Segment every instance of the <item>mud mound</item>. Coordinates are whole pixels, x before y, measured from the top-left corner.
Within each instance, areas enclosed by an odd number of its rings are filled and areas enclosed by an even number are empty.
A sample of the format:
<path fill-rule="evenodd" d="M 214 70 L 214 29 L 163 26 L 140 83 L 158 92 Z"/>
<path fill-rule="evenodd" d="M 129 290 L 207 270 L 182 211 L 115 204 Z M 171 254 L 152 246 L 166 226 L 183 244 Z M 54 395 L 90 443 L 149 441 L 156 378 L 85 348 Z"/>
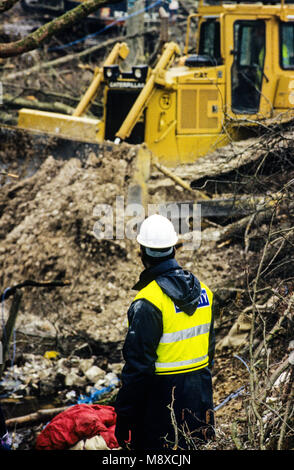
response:
<path fill-rule="evenodd" d="M 67 280 L 71 282 L 70 286 L 57 290 L 27 288 L 23 293 L 22 305 L 16 327 L 23 331 L 40 318 L 54 325 L 54 329 L 63 336 L 81 330 L 96 340 L 107 342 L 117 341 L 122 338 L 122 325 L 127 306 L 130 300 L 126 294 L 137 278 L 136 257 L 130 257 L 132 241 L 124 240 L 98 240 L 93 233 L 93 228 L 96 221 L 94 210 L 99 204 L 107 204 L 115 208 L 116 196 L 125 197 L 132 169 L 135 154 L 133 149 L 126 146 L 112 152 L 103 151 L 99 154 L 89 153 L 88 158 L 84 163 L 75 157 L 64 162 L 49 156 L 34 175 L 19 182 L 2 187 L 0 198 L 1 241 L 0 256 L 1 276 L 0 281 L 1 291 L 27 279 L 42 280 Z M 50 328 L 44 324 L 45 331 L 50 335 Z"/>
<path fill-rule="evenodd" d="M 44 333 L 50 336 L 73 337 L 78 334 L 87 334 L 88 339 L 111 343 L 123 340 L 125 331 L 126 311 L 134 293 L 131 289 L 142 269 L 141 262 L 136 254 L 137 244 L 125 237 L 121 239 L 115 238 L 116 202 L 118 196 L 127 199 L 127 192 L 134 168 L 136 148 L 125 144 L 119 148 L 103 146 L 96 154 L 90 148 L 81 155 L 66 159 L 45 156 L 44 150 L 40 153 L 29 143 L 30 153 L 23 159 L 18 156 L 16 172 L 25 175 L 33 156 L 35 164 L 42 162 L 40 168 L 32 176 L 24 177 L 17 183 L 10 182 L 2 187 L 0 197 L 0 264 L 1 268 L 0 283 L 1 290 L 29 279 L 40 281 L 68 280 L 71 286 L 53 290 L 30 288 L 25 288 L 17 326 L 18 331 L 32 333 L 42 318 Z M 213 242 L 200 245 L 199 249 L 193 251 L 182 248 L 177 254 L 177 259 L 182 266 L 198 275 L 201 280 L 212 287 L 229 280 L 233 272 L 240 272 L 239 247 L 232 246 L 217 248 Z M 149 203 L 189 200 L 192 195 L 170 181 L 166 186 L 164 177 L 153 190 L 150 180 Z M 108 204 L 113 210 L 114 240 L 97 240 L 93 233 L 94 224 L 99 220 L 94 208 L 102 204 Z M 49 139 L 45 148 L 49 151 Z M 15 155 L 8 160 L 15 161 Z"/>

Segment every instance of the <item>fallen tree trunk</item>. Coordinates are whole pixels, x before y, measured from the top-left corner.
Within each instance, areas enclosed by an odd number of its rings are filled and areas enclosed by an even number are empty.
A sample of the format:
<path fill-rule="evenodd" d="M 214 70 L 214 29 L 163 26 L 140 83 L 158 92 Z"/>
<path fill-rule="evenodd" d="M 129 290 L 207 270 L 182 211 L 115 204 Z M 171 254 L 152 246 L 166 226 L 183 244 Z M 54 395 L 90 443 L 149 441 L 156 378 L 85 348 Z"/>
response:
<path fill-rule="evenodd" d="M 7 419 L 5 422 L 7 429 L 10 429 L 18 425 L 21 425 L 43 420 L 44 419 L 48 420 L 47 419 L 56 415 L 64 411 L 69 408 L 68 406 L 64 406 L 64 407 L 48 409 L 41 409 L 36 412 L 23 416 Z"/>
<path fill-rule="evenodd" d="M 273 128 L 269 127 L 267 131 L 265 130 L 263 135 L 246 139 L 239 141 L 232 141 L 228 145 L 219 148 L 203 157 L 198 158 L 195 163 L 184 166 L 180 166 L 175 170 L 175 174 L 180 174 L 191 181 L 191 187 L 195 189 L 205 189 L 205 183 L 209 180 L 214 180 L 226 181 L 227 175 L 231 175 L 230 178 L 238 188 L 240 181 L 239 177 L 234 180 L 233 176 L 238 170 L 238 174 L 248 175 L 248 169 L 252 166 L 256 167 L 260 164 L 264 164 L 269 152 L 269 148 L 271 153 L 291 150 L 293 142 L 293 132 L 292 128 L 293 122 L 293 116 L 291 112 L 286 112 L 275 118 L 276 122 L 270 122 Z M 263 123 L 256 123 L 261 125 Z"/>
<path fill-rule="evenodd" d="M 180 211 L 181 205 L 189 205 L 189 217 L 193 219 L 195 206 L 200 206 L 201 210 L 201 240 L 205 242 L 224 243 L 228 243 L 235 239 L 244 238 L 247 252 L 249 238 L 246 232 L 250 229 L 258 227 L 269 220 L 272 216 L 274 206 L 278 200 L 278 195 L 272 195 L 272 197 L 253 197 L 249 196 L 235 197 L 225 197 L 221 199 L 202 199 L 197 202 L 169 203 L 170 204 L 178 205 Z M 195 234 L 197 240 L 199 229 L 194 232 L 182 233 L 180 243 L 178 247 L 191 242 L 191 236 Z M 236 219 L 231 224 L 224 226 L 214 222 L 218 218 L 226 221 Z M 172 177 L 176 184 L 179 184 L 184 187 L 185 182 L 183 182 L 176 177 Z M 183 217 L 183 224 L 187 223 L 185 214 Z M 246 215 L 246 216 L 236 220 L 237 217 Z M 166 173 L 167 177 L 170 174 Z"/>
<path fill-rule="evenodd" d="M 203 231 L 201 235 L 202 241 L 213 241 L 219 243 L 231 240 L 237 238 L 244 237 L 244 233 L 250 224 L 250 228 L 258 227 L 267 222 L 272 218 L 275 205 L 279 204 L 282 200 L 281 196 L 275 195 L 268 198 L 264 197 L 248 197 L 234 198 L 233 202 L 227 198 L 205 201 L 201 201 L 201 213 L 202 217 L 235 217 L 243 213 L 249 213 L 245 216 L 224 227 L 210 228 Z M 291 202 L 284 212 L 292 210 L 294 206 Z M 191 232 L 187 235 L 191 236 Z M 183 235 L 183 243 L 185 238 Z"/>
<path fill-rule="evenodd" d="M 46 102 L 48 100 L 55 102 L 55 101 L 72 106 L 75 108 L 80 101 L 80 97 L 68 95 L 69 94 L 55 92 L 51 90 L 46 90 L 33 87 L 29 86 L 24 86 L 16 84 L 13 84 L 9 82 L 2 81 L 3 86 L 8 90 L 6 94 L 13 94 L 17 89 L 18 96 L 33 95 L 40 101 L 42 101 L 39 96 L 45 97 Z M 98 102 L 94 102 L 94 106 L 99 107 L 103 106 Z"/>
<path fill-rule="evenodd" d="M 241 219 L 234 222 L 226 227 L 222 230 L 221 230 L 217 241 L 222 242 L 236 237 L 240 237 L 243 232 L 245 231 L 247 226 L 251 223 L 251 226 L 259 226 L 269 220 L 272 216 L 272 209 L 265 209 L 258 212 L 249 215 Z"/>
<path fill-rule="evenodd" d="M 14 96 L 9 94 L 3 94 L 3 104 L 8 106 L 8 103 L 11 107 L 15 107 L 19 108 L 23 107 L 35 109 L 45 111 L 59 112 L 65 114 L 72 115 L 74 111 L 74 108 L 59 102 L 52 102 L 54 103 L 46 102 L 41 102 L 37 100 L 32 100 Z"/>

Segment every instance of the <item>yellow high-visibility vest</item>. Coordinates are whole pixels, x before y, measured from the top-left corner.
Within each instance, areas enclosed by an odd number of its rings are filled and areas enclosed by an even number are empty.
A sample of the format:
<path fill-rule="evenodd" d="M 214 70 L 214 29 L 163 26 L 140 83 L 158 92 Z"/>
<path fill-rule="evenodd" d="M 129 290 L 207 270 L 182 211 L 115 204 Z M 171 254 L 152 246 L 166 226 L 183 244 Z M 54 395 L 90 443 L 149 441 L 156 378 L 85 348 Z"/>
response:
<path fill-rule="evenodd" d="M 195 313 L 191 316 L 180 310 L 168 296 L 162 290 L 155 280 L 146 285 L 136 296 L 134 300 L 144 298 L 153 304 L 162 312 L 163 326 L 163 332 L 157 350 L 157 359 L 155 365 L 155 374 L 161 375 L 166 374 L 175 374 L 193 371 L 207 366 L 209 361 L 208 353 L 209 343 L 209 335 L 212 318 L 212 305 L 213 295 L 208 287 L 201 283 L 201 298 Z"/>

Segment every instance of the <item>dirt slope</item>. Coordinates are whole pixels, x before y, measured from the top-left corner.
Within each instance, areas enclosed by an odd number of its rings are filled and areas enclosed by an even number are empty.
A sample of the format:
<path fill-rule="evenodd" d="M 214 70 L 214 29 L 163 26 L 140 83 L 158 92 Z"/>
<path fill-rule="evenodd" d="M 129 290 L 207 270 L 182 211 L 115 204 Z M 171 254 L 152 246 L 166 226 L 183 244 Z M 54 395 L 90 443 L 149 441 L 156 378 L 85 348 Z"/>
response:
<path fill-rule="evenodd" d="M 35 173 L 25 179 L 19 169 L 27 143 L 21 140 L 15 154 L 13 143 L 0 147 L 0 166 L 22 175 L 18 181 L 2 179 L 0 190 L 0 291 L 28 279 L 43 281 L 68 280 L 71 286 L 53 289 L 26 288 L 22 290 L 22 301 L 16 325 L 15 363 L 28 385 L 35 370 L 23 365 L 23 356 L 33 365 L 32 357 L 23 355 L 32 352 L 38 364 L 47 350 L 54 349 L 74 368 L 81 358 L 92 359 L 106 371 L 109 364 L 118 363 L 117 372 L 121 366 L 121 348 L 126 329 L 126 310 L 135 293 L 131 289 L 142 268 L 138 255 L 136 242 L 127 239 L 97 240 L 92 233 L 97 218 L 93 210 L 100 204 L 107 204 L 114 208 L 117 196 L 126 197 L 134 162 L 134 152 L 127 146 L 87 154 L 82 160 L 69 153 L 65 162 L 33 146 L 27 154 Z M 213 236 L 233 220 L 211 220 L 203 227 L 203 241 L 198 249 L 191 251 L 180 248 L 177 253 L 179 263 L 194 273 L 220 296 L 220 313 L 216 320 L 217 351 L 213 376 L 215 405 L 219 404 L 243 386 L 244 394 L 230 400 L 216 411 L 218 441 L 209 448 L 234 449 L 239 445 L 232 437 L 232 423 L 237 426 L 241 447 L 255 449 L 259 446 L 260 430 L 264 425 L 264 439 L 268 448 L 276 448 L 287 408 L 289 375 L 279 383 L 262 403 L 256 402 L 262 419 L 258 420 L 247 411 L 250 394 L 250 377 L 246 366 L 249 362 L 249 335 L 253 324 L 255 328 L 254 348 L 261 351 L 256 360 L 256 395 L 261 397 L 267 382 L 288 357 L 290 340 L 293 336 L 293 271 L 293 208 L 289 202 L 293 201 L 293 128 L 279 129 L 273 134 L 220 150 L 202 162 L 177 168 L 174 172 L 196 188 L 204 188 L 212 197 L 249 195 L 262 196 L 282 193 L 286 206 L 278 202 L 270 217 L 260 222 L 248 221 L 241 231 L 219 241 Z M 18 78 L 8 90 L 33 100 L 40 97 L 40 90 L 48 92 L 44 100 L 54 91 L 73 107 L 91 79 L 92 73 L 74 64 L 67 64 L 54 74 L 44 73 Z M 149 181 L 149 202 L 156 203 L 170 201 L 195 201 L 192 194 L 154 170 Z M 56 56 L 45 51 L 36 51 L 21 58 L 4 62 L 4 74 L 21 70 L 41 60 L 48 60 Z M 263 253 L 267 262 L 261 269 L 256 297 L 251 296 Z M 280 327 L 263 349 L 258 348 L 276 325 Z M 2 304 L 6 320 L 12 299 Z M 247 438 L 250 423 L 256 423 L 251 441 Z M 286 448 L 293 448 L 293 433 L 284 444 Z M 35 434 L 23 445 L 33 449 Z M 40 388 L 26 387 L 40 399 Z M 89 58 L 90 69 L 97 65 L 97 57 Z M 46 384 L 37 370 L 36 382 Z M 73 385 L 64 388 L 65 392 L 72 392 Z M 287 432 L 293 428 L 293 414 Z M 74 99 L 65 100 L 67 93 Z M 15 108 L 6 110 L 17 113 Z M 84 384 L 79 390 L 86 391 Z"/>

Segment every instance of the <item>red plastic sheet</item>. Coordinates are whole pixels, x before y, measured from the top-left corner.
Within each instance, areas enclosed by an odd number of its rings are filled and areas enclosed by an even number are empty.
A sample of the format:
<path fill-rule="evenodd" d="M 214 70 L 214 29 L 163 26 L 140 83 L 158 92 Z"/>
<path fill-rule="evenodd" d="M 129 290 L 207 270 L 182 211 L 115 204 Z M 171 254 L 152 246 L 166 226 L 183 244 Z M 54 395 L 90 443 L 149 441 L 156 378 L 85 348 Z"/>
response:
<path fill-rule="evenodd" d="M 60 413 L 51 420 L 42 431 L 37 438 L 36 445 L 36 450 L 62 450 L 67 449 L 83 439 L 88 439 L 97 435 L 101 435 L 110 449 L 119 447 L 114 433 L 116 420 L 116 414 L 113 407 L 105 405 L 78 404 L 71 407 L 67 410 Z"/>

